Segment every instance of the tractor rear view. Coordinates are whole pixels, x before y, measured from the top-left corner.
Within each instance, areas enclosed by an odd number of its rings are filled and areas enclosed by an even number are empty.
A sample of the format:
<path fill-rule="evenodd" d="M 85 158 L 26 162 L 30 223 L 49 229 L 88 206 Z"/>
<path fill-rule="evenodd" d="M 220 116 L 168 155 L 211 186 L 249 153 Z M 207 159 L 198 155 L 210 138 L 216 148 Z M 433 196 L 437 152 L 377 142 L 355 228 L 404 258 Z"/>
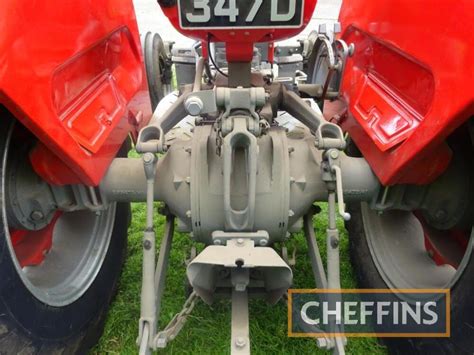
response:
<path fill-rule="evenodd" d="M 310 22 L 317 0 L 158 0 L 159 5 L 173 27 L 197 43 L 184 49 L 152 32 L 139 37 L 132 3 L 128 0 L 67 4 L 34 4 L 20 0 L 7 0 L 1 15 L 5 30 L 0 41 L 1 182 L 0 297 L 0 353 L 86 353 L 97 341 L 118 282 L 125 254 L 131 202 L 146 202 L 146 223 L 143 227 L 143 258 L 140 315 L 137 321 L 137 350 L 141 355 L 165 348 L 179 334 L 198 299 L 208 304 L 225 297 L 232 305 L 230 353 L 247 354 L 259 345 L 251 342 L 249 298 L 263 298 L 271 305 L 288 298 L 296 269 L 285 245 L 301 231 L 306 238 L 315 286 L 321 290 L 340 290 L 340 235 L 335 221 L 344 219 L 349 235 L 352 261 L 362 289 L 440 289 L 451 290 L 451 337 L 393 338 L 384 341 L 392 352 L 473 353 L 474 310 L 469 298 L 474 290 L 472 250 L 474 210 L 473 195 L 474 95 L 472 89 L 474 53 L 469 26 L 474 20 L 474 6 L 466 0 L 453 4 L 386 0 L 372 4 L 359 0 L 344 2 L 338 23 L 319 26 L 305 38 L 285 46 L 276 42 L 298 35 Z M 193 246 L 186 268 L 188 299 L 168 325 L 158 322 L 175 229 L 188 235 L 200 252 Z M 314 346 L 343 355 L 348 341 L 338 316 L 329 316 L 328 332 L 313 325 L 304 331 L 318 335 Z M 327 205 L 326 245 L 317 245 L 312 219 L 321 210 L 316 203 Z M 166 222 L 160 245 L 156 245 L 155 213 L 165 214 Z M 404 292 L 403 301 L 415 305 L 421 298 Z M 126 157 L 132 142 L 140 158 Z M 336 295 L 327 301 L 337 304 L 341 296 Z M 326 266 L 319 250 L 325 248 Z"/>

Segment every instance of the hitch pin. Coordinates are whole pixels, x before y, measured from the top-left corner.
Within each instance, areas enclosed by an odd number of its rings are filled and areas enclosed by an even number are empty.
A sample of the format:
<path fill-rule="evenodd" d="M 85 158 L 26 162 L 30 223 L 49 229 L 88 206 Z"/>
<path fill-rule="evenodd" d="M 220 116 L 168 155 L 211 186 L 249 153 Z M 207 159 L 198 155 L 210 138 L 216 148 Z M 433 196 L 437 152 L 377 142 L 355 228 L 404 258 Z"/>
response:
<path fill-rule="evenodd" d="M 332 169 L 335 174 L 336 178 L 336 189 L 338 208 L 339 215 L 346 221 L 350 221 L 351 217 L 350 213 L 346 212 L 345 209 L 343 196 L 342 179 L 341 169 L 338 165 L 334 165 L 333 164 Z"/>

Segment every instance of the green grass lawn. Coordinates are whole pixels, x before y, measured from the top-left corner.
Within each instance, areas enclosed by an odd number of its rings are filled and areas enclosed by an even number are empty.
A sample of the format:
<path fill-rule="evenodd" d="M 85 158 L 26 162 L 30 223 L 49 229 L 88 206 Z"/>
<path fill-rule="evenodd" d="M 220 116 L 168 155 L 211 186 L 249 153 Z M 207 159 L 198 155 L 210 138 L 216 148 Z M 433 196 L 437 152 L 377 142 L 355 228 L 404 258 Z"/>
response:
<path fill-rule="evenodd" d="M 136 341 L 140 311 L 141 268 L 142 257 L 141 242 L 145 217 L 145 205 L 141 203 L 132 203 L 133 221 L 129 230 L 128 255 L 120 282 L 118 293 L 109 313 L 104 332 L 100 342 L 93 350 L 92 354 L 137 354 Z M 178 337 L 159 353 L 180 354 L 230 354 L 230 301 L 221 301 L 209 306 L 200 301 L 197 305 Z M 287 333 L 287 305 L 281 300 L 275 307 L 258 300 L 250 300 L 250 333 L 252 354 L 327 354 L 316 347 L 314 339 L 308 338 L 288 338 Z M 187 235 L 177 233 L 174 238 L 159 327 L 164 327 L 176 313 L 180 311 L 185 300 L 185 266 L 184 262 L 188 255 L 192 244 Z M 290 253 L 296 247 L 297 262 L 294 271 L 294 288 L 315 288 L 304 236 L 301 232 L 294 235 L 287 244 Z M 342 234 L 341 245 L 341 279 L 343 288 L 355 288 L 356 284 L 349 258 L 347 233 L 339 220 L 339 228 Z M 353 354 L 383 354 L 387 351 L 373 338 L 351 338 L 348 343 L 347 352 Z M 323 212 L 314 218 L 314 224 L 323 259 L 325 259 L 325 246 L 326 212 L 323 204 Z M 157 227 L 157 236 L 161 239 L 164 223 L 164 217 L 157 215 L 155 222 Z"/>

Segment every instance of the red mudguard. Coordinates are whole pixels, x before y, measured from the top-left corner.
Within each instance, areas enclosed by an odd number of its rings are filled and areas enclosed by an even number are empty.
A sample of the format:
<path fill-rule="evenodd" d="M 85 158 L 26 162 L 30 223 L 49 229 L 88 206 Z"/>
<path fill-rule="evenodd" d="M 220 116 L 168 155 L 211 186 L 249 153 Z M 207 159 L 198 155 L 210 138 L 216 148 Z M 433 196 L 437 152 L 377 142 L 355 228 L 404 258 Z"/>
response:
<path fill-rule="evenodd" d="M 343 96 L 348 105 L 348 114 L 343 122 L 343 128 L 348 131 L 383 184 L 388 185 L 400 183 L 425 184 L 436 178 L 449 164 L 451 152 L 445 142 L 447 136 L 474 114 L 474 92 L 472 88 L 474 77 L 474 39 L 472 31 L 474 20 L 474 3 L 470 0 L 450 1 L 434 0 L 385 0 L 379 1 L 345 0 L 339 17 L 343 27 L 342 39 L 355 44 L 355 55 L 348 60 L 343 80 Z"/>
<path fill-rule="evenodd" d="M 62 1 L 50 1 L 2 0 L 0 15 L 0 105 L 4 106 L 39 139 L 39 143 L 31 154 L 31 160 L 36 171 L 51 183 L 58 184 L 84 183 L 90 185 L 97 185 L 128 134 L 134 129 L 141 115 L 132 103 L 148 96 L 139 93 L 144 78 L 139 37 L 132 0 Z"/>

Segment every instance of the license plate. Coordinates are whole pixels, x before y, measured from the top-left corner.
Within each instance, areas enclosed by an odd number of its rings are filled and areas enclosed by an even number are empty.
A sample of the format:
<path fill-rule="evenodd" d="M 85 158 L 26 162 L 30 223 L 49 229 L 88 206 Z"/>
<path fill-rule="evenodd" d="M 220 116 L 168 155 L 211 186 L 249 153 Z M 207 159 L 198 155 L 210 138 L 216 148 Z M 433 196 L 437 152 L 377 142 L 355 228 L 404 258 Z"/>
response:
<path fill-rule="evenodd" d="M 181 28 L 200 29 L 266 28 L 290 28 L 301 27 L 302 23 L 303 9 L 304 0 L 178 0 L 180 22 Z"/>

